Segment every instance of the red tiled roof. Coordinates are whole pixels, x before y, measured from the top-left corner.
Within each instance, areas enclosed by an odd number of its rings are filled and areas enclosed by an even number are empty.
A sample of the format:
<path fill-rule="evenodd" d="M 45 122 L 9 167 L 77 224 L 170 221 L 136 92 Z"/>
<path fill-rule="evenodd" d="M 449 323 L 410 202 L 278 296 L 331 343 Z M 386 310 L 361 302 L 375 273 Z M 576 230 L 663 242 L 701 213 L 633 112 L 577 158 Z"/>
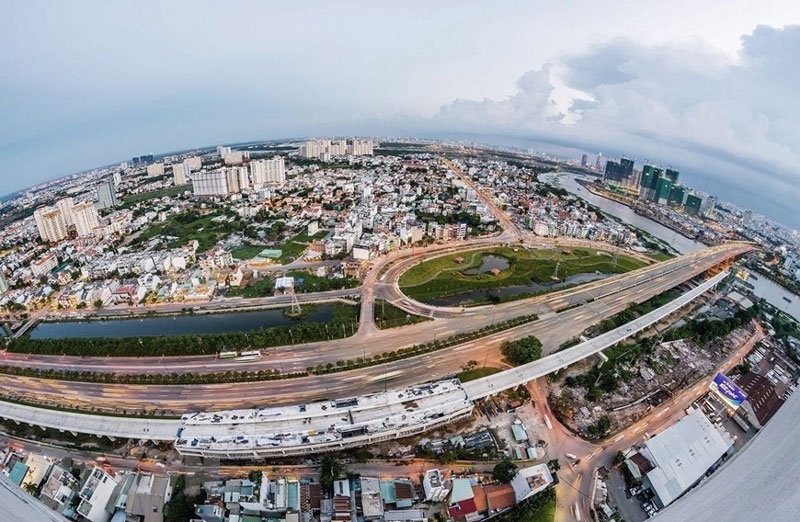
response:
<path fill-rule="evenodd" d="M 515 505 L 516 501 L 514 490 L 510 484 L 487 485 L 483 488 L 487 498 L 488 509 L 492 510 L 497 509 L 504 509 Z"/>

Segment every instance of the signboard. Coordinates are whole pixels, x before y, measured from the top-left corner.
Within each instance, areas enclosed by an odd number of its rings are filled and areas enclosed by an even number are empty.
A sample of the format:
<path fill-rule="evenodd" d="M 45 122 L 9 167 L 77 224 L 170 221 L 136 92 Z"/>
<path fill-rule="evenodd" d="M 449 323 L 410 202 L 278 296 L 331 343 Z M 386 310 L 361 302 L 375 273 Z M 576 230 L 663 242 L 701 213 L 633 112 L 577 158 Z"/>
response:
<path fill-rule="evenodd" d="M 732 381 L 724 375 L 718 373 L 715 377 L 710 386 L 711 390 L 715 392 L 727 405 L 734 409 L 738 408 L 747 398 L 745 393 Z"/>

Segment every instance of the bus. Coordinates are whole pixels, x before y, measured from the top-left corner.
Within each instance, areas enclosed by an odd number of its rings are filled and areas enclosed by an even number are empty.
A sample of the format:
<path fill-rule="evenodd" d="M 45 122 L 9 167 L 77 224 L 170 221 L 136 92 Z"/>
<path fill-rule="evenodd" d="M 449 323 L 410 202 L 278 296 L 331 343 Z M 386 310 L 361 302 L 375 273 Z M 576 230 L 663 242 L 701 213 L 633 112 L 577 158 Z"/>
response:
<path fill-rule="evenodd" d="M 219 353 L 219 358 L 222 359 L 234 358 L 238 356 L 238 352 L 234 350 L 224 350 Z"/>
<path fill-rule="evenodd" d="M 237 358 L 237 362 L 245 362 L 252 361 L 260 359 L 261 355 L 260 350 L 251 350 L 245 351 L 240 352 Z"/>

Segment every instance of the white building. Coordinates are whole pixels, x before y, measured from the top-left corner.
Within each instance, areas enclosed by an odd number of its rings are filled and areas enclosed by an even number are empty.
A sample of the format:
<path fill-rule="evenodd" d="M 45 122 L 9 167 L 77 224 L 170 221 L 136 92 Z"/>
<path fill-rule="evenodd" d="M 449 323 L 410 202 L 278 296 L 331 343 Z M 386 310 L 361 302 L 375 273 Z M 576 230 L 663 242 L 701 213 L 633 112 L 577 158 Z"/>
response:
<path fill-rule="evenodd" d="M 184 160 L 184 165 L 188 166 L 190 172 L 199 171 L 202 167 L 202 161 L 200 157 L 194 156 Z"/>
<path fill-rule="evenodd" d="M 351 146 L 348 148 L 348 152 L 353 155 L 359 156 L 360 155 L 373 155 L 373 144 L 372 140 L 360 140 L 354 139 Z"/>
<path fill-rule="evenodd" d="M 81 515 L 92 522 L 108 522 L 113 513 L 114 507 L 109 502 L 114 494 L 118 484 L 114 477 L 108 474 L 100 468 L 95 467 L 79 493 L 81 500 L 76 510 Z"/>
<path fill-rule="evenodd" d="M 67 237 L 68 233 L 65 221 L 61 211 L 58 207 L 43 207 L 35 210 L 34 217 L 39 234 L 42 240 L 50 242 L 57 242 Z"/>
<path fill-rule="evenodd" d="M 173 177 L 173 185 L 178 186 L 186 185 L 189 176 L 190 170 L 186 161 L 182 163 L 172 165 Z"/>
<path fill-rule="evenodd" d="M 106 181 L 97 186 L 97 208 L 102 209 L 115 207 L 117 205 L 117 201 L 114 182 L 112 181 Z"/>
<path fill-rule="evenodd" d="M 704 475 L 732 446 L 733 442 L 727 432 L 722 432 L 711 423 L 701 410 L 695 409 L 670 428 L 646 441 L 640 453 L 651 463 L 654 468 L 643 477 L 643 484 L 655 493 L 654 501 L 659 508 L 667 506 L 700 480 Z"/>
<path fill-rule="evenodd" d="M 192 180 L 192 188 L 195 196 L 226 196 L 230 193 L 227 174 L 225 170 L 215 170 L 211 171 L 202 171 L 195 174 Z"/>
<path fill-rule="evenodd" d="M 99 224 L 97 211 L 92 203 L 88 202 L 83 202 L 77 204 L 72 207 L 72 217 L 78 237 L 89 237 L 93 235 L 94 229 Z"/>
<path fill-rule="evenodd" d="M 445 479 L 437 468 L 431 470 L 427 470 L 423 479 L 423 489 L 426 496 L 425 500 L 432 502 L 442 502 L 446 498 L 450 491 L 450 481 Z"/>
<path fill-rule="evenodd" d="M 48 272 L 58 266 L 58 258 L 51 252 L 49 252 L 44 255 L 32 263 L 31 264 L 31 272 L 37 277 Z"/>
<path fill-rule="evenodd" d="M 66 198 L 63 198 L 56 203 L 56 207 L 60 210 L 64 224 L 68 227 L 74 224 L 72 217 L 71 210 L 74 204 L 73 200 L 70 196 Z"/>
<path fill-rule="evenodd" d="M 541 464 L 520 469 L 510 483 L 514 490 L 517 503 L 547 488 L 553 481 L 553 477 L 548 468 L 547 464 Z"/>
<path fill-rule="evenodd" d="M 154 163 L 147 166 L 146 171 L 148 176 L 152 177 L 155 176 L 159 176 L 164 174 L 164 167 L 163 163 Z"/>
<path fill-rule="evenodd" d="M 281 184 L 285 182 L 285 163 L 282 157 L 278 156 L 269 160 L 262 160 L 251 162 L 250 165 L 253 185 L 257 190 L 268 184 Z"/>

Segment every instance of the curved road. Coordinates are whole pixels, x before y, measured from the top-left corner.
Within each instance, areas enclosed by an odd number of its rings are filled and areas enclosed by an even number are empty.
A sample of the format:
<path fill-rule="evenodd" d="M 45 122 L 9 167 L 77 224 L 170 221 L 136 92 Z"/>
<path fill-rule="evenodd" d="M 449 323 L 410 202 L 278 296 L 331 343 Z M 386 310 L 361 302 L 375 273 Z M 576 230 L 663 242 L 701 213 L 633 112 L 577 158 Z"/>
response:
<path fill-rule="evenodd" d="M 329 375 L 304 377 L 296 379 L 211 385 L 127 385 L 74 382 L 7 376 L 0 382 L 0 394 L 33 402 L 116 412 L 138 410 L 178 413 L 194 410 L 233 409 L 267 404 L 274 405 L 365 394 L 389 387 L 399 387 L 439 378 L 458 370 L 469 360 L 485 362 L 498 359 L 497 347 L 504 341 L 533 334 L 541 338 L 548 353 L 599 320 L 623 309 L 631 302 L 645 300 L 703 271 L 732 253 L 722 250 L 709 251 L 676 270 L 647 279 L 647 283 L 616 291 L 612 287 L 609 294 L 585 305 L 543 315 L 540 320 L 443 350 L 386 364 Z M 452 323 L 456 322 L 466 329 L 520 315 L 517 303 L 508 303 L 510 309 L 488 313 L 474 312 L 467 316 L 445 321 L 435 321 L 377 333 L 389 335 L 393 342 L 428 342 L 429 325 L 436 325 L 442 337 L 453 334 Z M 367 338 L 354 348 L 346 346 L 347 339 L 341 341 L 341 350 L 347 351 L 347 356 L 337 350 L 335 358 L 348 358 L 395 349 L 403 344 L 383 344 Z M 286 356 L 278 354 L 279 363 L 291 368 L 308 366 L 309 357 L 320 357 L 330 349 L 320 345 L 309 350 L 309 346 L 300 347 Z M 563 307 L 572 300 L 567 296 L 556 296 Z M 208 360 L 191 363 L 210 365 Z M 528 303 L 526 312 L 535 311 Z M 160 370 L 169 373 L 171 368 L 166 367 Z M 630 274 L 633 280 L 642 275 Z"/>

